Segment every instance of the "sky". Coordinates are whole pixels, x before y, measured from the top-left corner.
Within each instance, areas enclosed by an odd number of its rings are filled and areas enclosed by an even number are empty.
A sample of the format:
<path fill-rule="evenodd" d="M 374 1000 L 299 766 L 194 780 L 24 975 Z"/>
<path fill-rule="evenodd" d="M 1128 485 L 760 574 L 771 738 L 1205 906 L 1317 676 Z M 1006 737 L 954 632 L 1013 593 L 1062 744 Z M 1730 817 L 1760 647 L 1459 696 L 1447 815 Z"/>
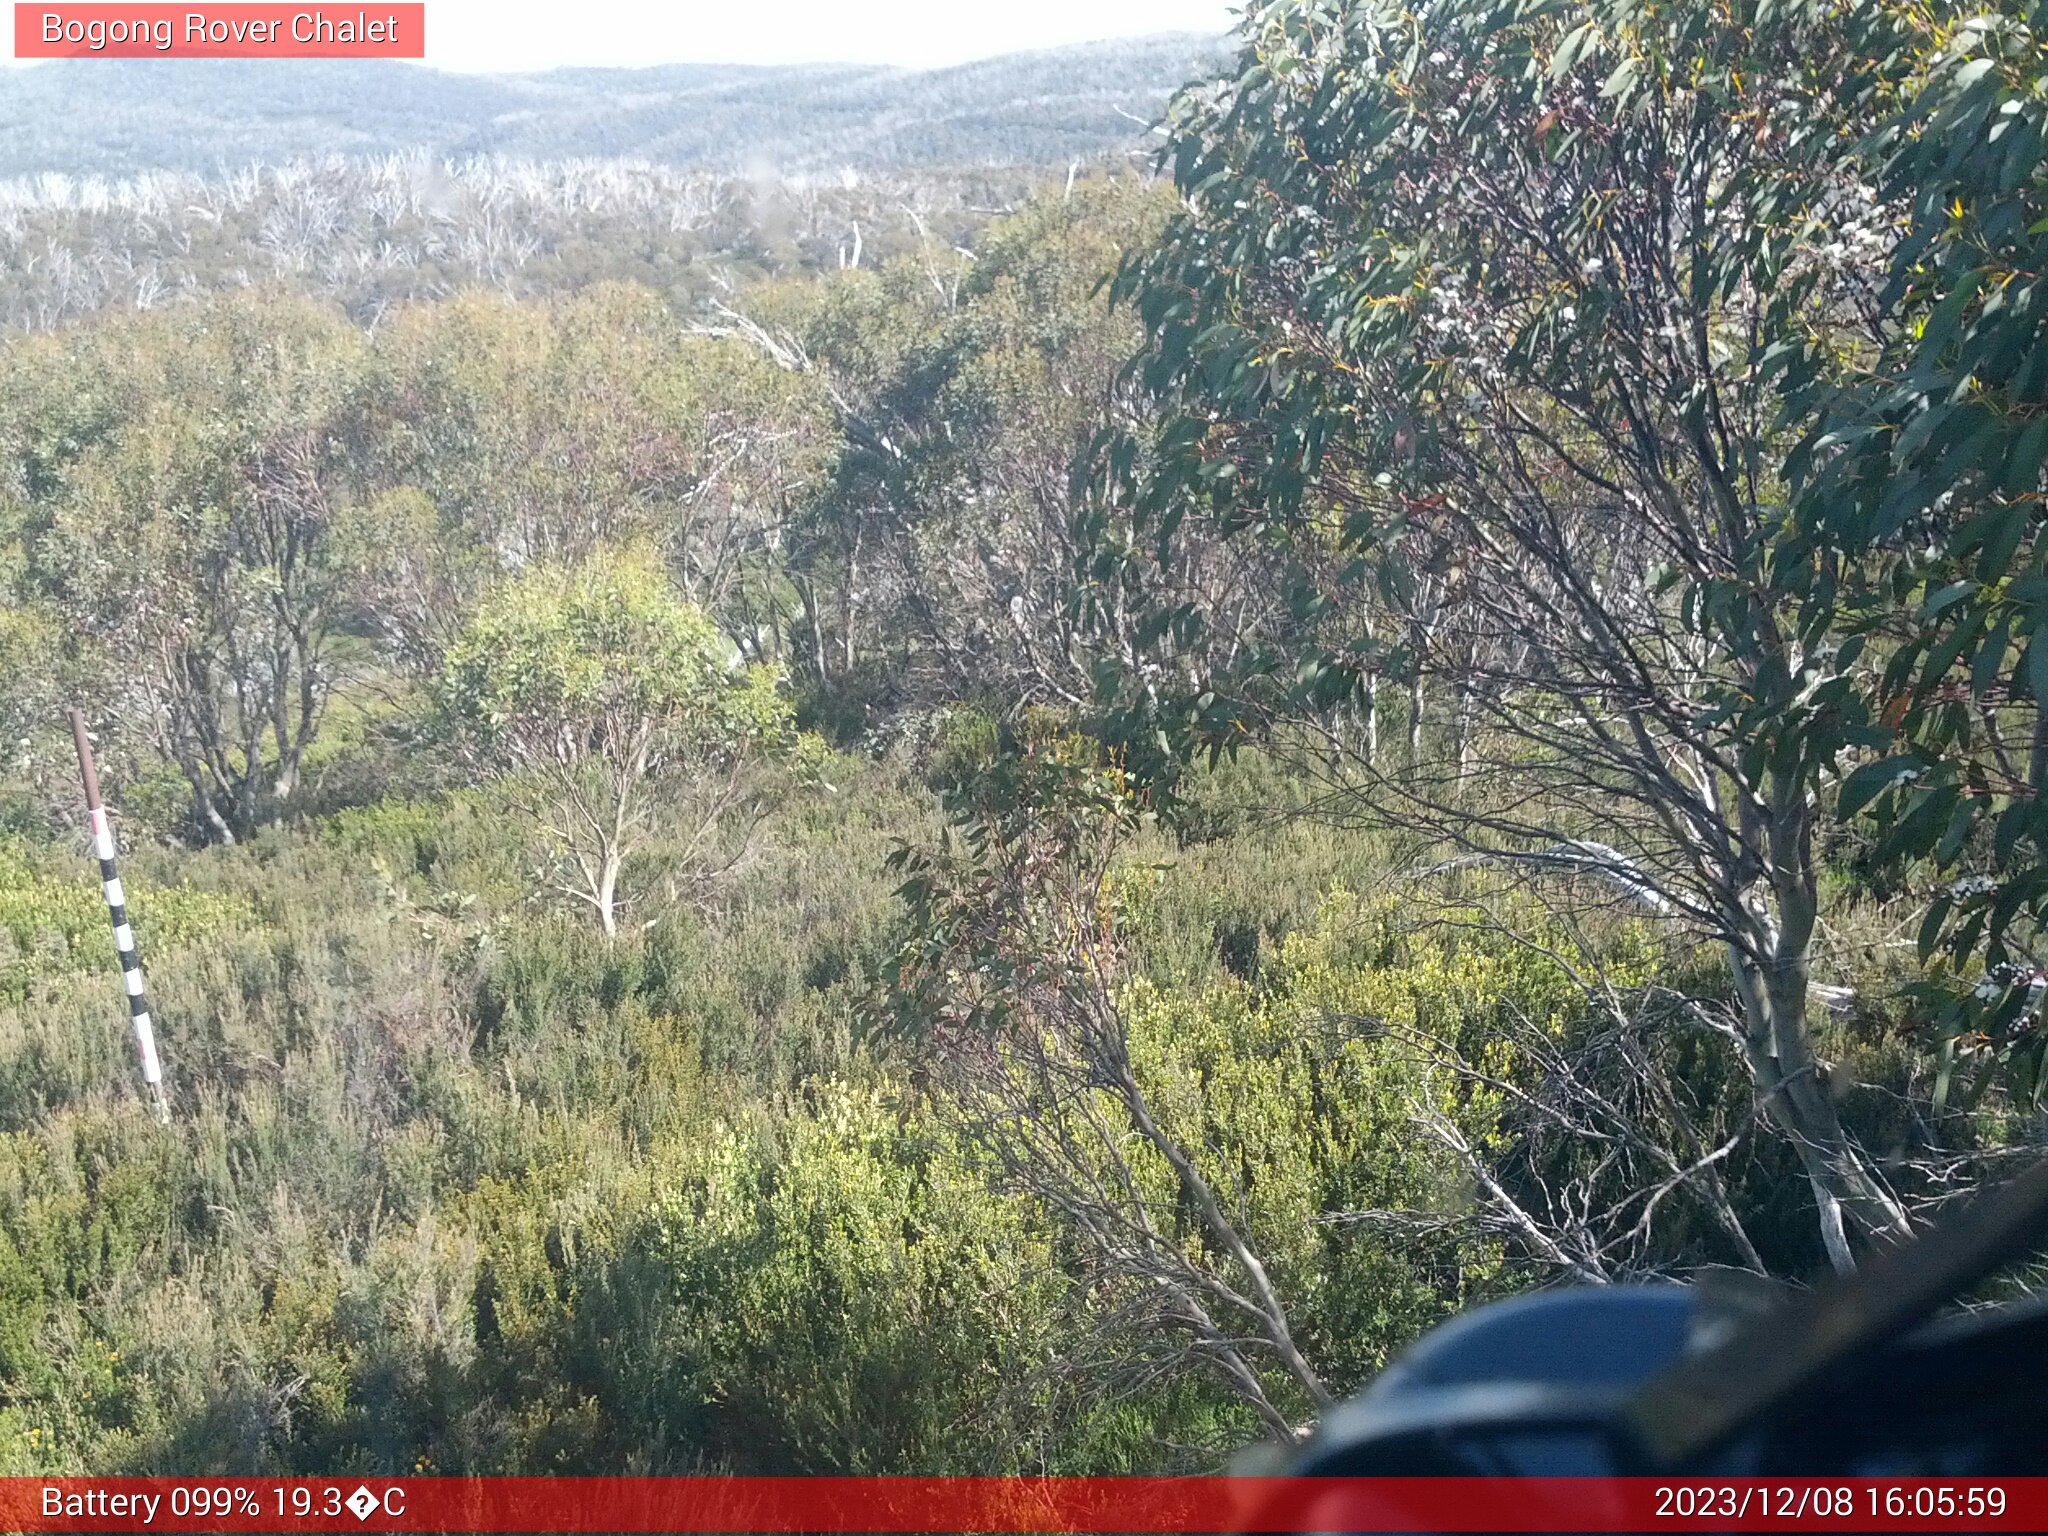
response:
<path fill-rule="evenodd" d="M 667 0 L 428 0 L 428 64 L 464 71 L 535 70 L 561 65 L 627 65 L 688 62 L 788 63 L 852 62 L 934 67 L 1005 53 L 1091 40 L 1182 31 L 1224 32 L 1232 22 L 1232 7 L 1223 0 Z"/>
<path fill-rule="evenodd" d="M 632 66 L 694 62 L 767 64 L 845 62 L 937 67 L 995 55 L 1086 41 L 1182 31 L 1222 33 L 1244 0 L 427 0 L 427 65 L 466 72 L 532 71 L 564 66 Z M 357 5 L 334 5 L 330 10 L 355 12 Z"/>

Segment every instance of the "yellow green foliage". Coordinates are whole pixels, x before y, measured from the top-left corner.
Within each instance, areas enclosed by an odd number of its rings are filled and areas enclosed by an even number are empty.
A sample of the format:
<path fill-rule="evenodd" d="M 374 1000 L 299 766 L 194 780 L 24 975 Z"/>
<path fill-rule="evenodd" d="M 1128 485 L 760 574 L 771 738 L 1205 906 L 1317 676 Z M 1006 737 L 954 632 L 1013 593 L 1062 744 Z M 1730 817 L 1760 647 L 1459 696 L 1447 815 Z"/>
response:
<path fill-rule="evenodd" d="M 96 864 L 81 856 L 71 877 L 52 872 L 51 861 L 32 862 L 21 847 L 0 841 L 0 999 L 22 1000 L 39 979 L 66 972 L 115 964 L 115 954 Z M 182 885 L 164 885 L 124 878 L 131 921 L 145 957 L 243 929 L 257 921 L 248 899 Z"/>

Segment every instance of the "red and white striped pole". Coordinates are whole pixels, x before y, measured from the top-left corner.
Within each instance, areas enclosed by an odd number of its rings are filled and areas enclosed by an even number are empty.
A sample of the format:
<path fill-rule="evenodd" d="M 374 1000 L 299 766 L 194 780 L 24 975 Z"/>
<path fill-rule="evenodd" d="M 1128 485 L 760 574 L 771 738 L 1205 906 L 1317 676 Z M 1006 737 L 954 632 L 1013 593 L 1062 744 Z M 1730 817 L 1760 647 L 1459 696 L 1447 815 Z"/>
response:
<path fill-rule="evenodd" d="M 145 996 L 142 970 L 126 908 L 125 893 L 116 865 L 114 841 L 102 799 L 94 760 L 82 713 L 74 708 L 68 712 L 79 761 L 95 855 L 99 861 L 105 899 L 109 910 L 143 1078 L 149 1091 L 156 1120 L 169 1124 L 169 1109 L 151 1019 Z"/>

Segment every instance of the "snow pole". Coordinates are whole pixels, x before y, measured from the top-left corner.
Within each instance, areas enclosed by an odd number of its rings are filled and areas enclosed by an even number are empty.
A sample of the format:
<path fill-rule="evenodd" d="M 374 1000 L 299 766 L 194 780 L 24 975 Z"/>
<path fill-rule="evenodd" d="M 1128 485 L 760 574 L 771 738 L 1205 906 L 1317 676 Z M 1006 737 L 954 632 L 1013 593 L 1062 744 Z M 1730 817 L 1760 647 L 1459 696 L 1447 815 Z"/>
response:
<path fill-rule="evenodd" d="M 114 839 L 102 800 L 96 767 L 83 716 L 75 707 L 69 713 L 85 796 L 94 851 L 99 863 L 105 900 L 109 910 L 143 1079 L 148 1089 L 155 1117 L 161 1124 L 169 1124 L 169 1108 L 145 993 L 141 966 L 126 908 L 125 893 L 116 863 Z"/>

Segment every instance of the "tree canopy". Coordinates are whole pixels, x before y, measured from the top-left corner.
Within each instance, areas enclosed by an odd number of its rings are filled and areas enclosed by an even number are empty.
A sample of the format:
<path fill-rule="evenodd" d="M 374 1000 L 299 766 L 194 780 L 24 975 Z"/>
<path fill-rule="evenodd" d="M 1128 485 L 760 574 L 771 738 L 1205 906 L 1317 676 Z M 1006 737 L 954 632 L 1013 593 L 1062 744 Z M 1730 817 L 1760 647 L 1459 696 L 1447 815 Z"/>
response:
<path fill-rule="evenodd" d="M 790 710 L 772 669 L 740 666 L 734 649 L 703 612 L 676 594 L 660 562 L 647 552 L 602 549 L 575 565 L 536 564 L 486 598 L 448 656 L 443 691 L 445 706 L 483 753 L 540 782 L 554 803 L 539 815 L 575 870 L 568 892 L 593 908 L 607 934 L 617 932 L 620 873 L 651 813 L 644 788 L 665 780 L 722 781 L 722 791 L 697 809 L 704 835 L 738 795 L 740 774 L 752 758 L 782 754 L 794 743 Z"/>
<path fill-rule="evenodd" d="M 1802 394 L 1876 356 L 1891 331 L 1879 272 L 1887 194 L 1860 149 L 1884 110 L 1885 32 L 1844 5 L 1677 8 L 1619 0 L 1580 12 L 1516 1 L 1407 8 L 1307 2 L 1262 11 L 1231 81 L 1182 96 L 1167 153 L 1187 208 L 1118 281 L 1148 329 L 1137 372 L 1164 408 L 1160 424 L 1101 443 L 1098 497 L 1135 517 L 1139 538 L 1101 546 L 1100 590 L 1148 590 L 1195 527 L 1278 549 L 1286 563 L 1286 618 L 1248 636 L 1192 604 L 1153 604 L 1155 641 L 1195 661 L 1188 684 L 1156 661 L 1131 676 L 1125 734 L 1164 765 L 1286 723 L 1306 724 L 1365 773 L 1342 792 L 1376 815 L 1428 824 L 1488 859 L 1593 877 L 1724 947 L 1761 1106 L 1802 1149 L 1831 1251 L 1849 1264 L 1848 1232 L 1881 1238 L 1905 1231 L 1903 1209 L 1841 1130 L 1812 1047 L 1809 975 L 1819 921 L 1822 801 L 1881 733 L 1863 683 L 1875 663 L 1841 587 L 1876 585 L 1852 547 L 1813 567 L 1790 498 Z M 1406 681 L 1412 760 L 1426 706 L 1448 714 L 1441 755 L 1391 777 L 1342 734 L 1342 712 L 1375 709 L 1380 679 Z"/>

